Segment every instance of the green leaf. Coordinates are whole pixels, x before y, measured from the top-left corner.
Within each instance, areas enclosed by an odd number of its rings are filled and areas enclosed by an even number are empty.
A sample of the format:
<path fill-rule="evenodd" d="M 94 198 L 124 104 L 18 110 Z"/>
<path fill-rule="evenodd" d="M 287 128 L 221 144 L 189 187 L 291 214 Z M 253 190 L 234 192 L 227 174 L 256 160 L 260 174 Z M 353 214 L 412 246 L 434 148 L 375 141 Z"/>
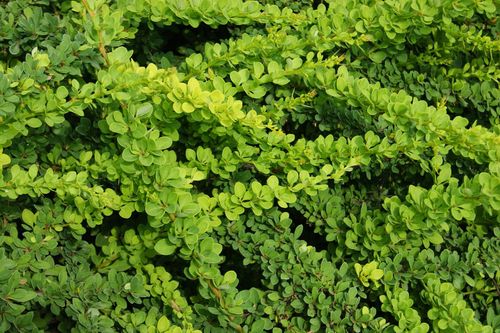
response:
<path fill-rule="evenodd" d="M 462 220 L 463 216 L 462 214 L 462 210 L 460 208 L 454 207 L 452 208 L 451 209 L 451 213 L 454 219 L 458 220 L 458 221 Z"/>
<path fill-rule="evenodd" d="M 108 53 L 108 61 L 110 65 L 115 64 L 121 63 L 125 63 L 129 61 L 133 53 L 133 51 L 129 51 L 124 47 L 118 47 L 113 50 L 113 51 Z"/>
<path fill-rule="evenodd" d="M 267 295 L 267 297 L 273 302 L 277 302 L 280 298 L 279 294 L 275 292 L 272 292 Z"/>
<path fill-rule="evenodd" d="M 61 86 L 57 88 L 56 92 L 56 96 L 60 99 L 65 99 L 67 97 L 69 93 L 67 88 L 63 86 Z"/>
<path fill-rule="evenodd" d="M 269 62 L 268 67 L 268 73 L 271 74 L 277 73 L 282 71 L 282 70 L 281 66 L 275 61 L 273 60 Z"/>
<path fill-rule="evenodd" d="M 113 133 L 123 134 L 127 132 L 129 127 L 128 126 L 125 121 L 122 114 L 120 112 L 116 111 L 112 113 L 106 118 L 110 131 L 115 132 Z"/>
<path fill-rule="evenodd" d="M 26 123 L 27 125 L 32 128 L 37 128 L 41 127 L 43 123 L 42 122 L 40 119 L 36 118 L 31 118 L 26 121 Z"/>
<path fill-rule="evenodd" d="M 289 83 L 291 81 L 286 77 L 281 77 L 279 78 L 273 79 L 273 81 L 272 82 L 278 85 L 285 85 Z"/>
<path fill-rule="evenodd" d="M 288 172 L 287 177 L 287 182 L 291 185 L 295 184 L 298 180 L 299 176 L 297 171 L 293 170 L 292 170 Z"/>
<path fill-rule="evenodd" d="M 382 278 L 384 274 L 384 271 L 380 269 L 376 269 L 372 270 L 369 276 L 370 279 L 374 280 L 378 280 Z"/>
<path fill-rule="evenodd" d="M 153 107 L 152 104 L 148 103 L 145 103 L 138 108 L 136 112 L 136 117 L 141 117 L 147 115 L 148 115 L 153 111 Z"/>
<path fill-rule="evenodd" d="M 187 113 L 191 113 L 195 111 L 195 107 L 189 102 L 183 102 L 181 106 L 183 112 Z"/>
<path fill-rule="evenodd" d="M 164 150 L 169 148 L 172 144 L 172 139 L 169 137 L 159 137 L 155 142 L 156 148 L 160 150 Z"/>
<path fill-rule="evenodd" d="M 438 244 L 442 244 L 444 241 L 443 237 L 437 232 L 434 232 L 432 235 L 427 237 L 428 240 L 432 243 L 438 245 Z"/>
<path fill-rule="evenodd" d="M 37 296 L 36 292 L 30 290 L 22 289 L 16 289 L 14 292 L 9 295 L 9 298 L 17 302 L 25 302 L 29 301 L 33 299 Z"/>
<path fill-rule="evenodd" d="M 3 166 L 8 164 L 11 163 L 11 160 L 9 156 L 5 154 L 1 153 L 1 150 L 0 153 L 0 167 L 4 167 Z"/>
<path fill-rule="evenodd" d="M 23 221 L 27 224 L 31 226 L 33 226 L 36 221 L 36 216 L 34 213 L 27 209 L 24 209 L 21 215 Z"/>
<path fill-rule="evenodd" d="M 135 210 L 134 205 L 133 203 L 127 203 L 126 205 L 122 206 L 119 213 L 120 217 L 126 219 L 130 218 L 132 214 Z"/>
<path fill-rule="evenodd" d="M 154 217 L 159 217 L 164 215 L 165 211 L 161 206 L 156 203 L 152 202 L 147 202 L 145 206 L 145 210 L 148 215 Z"/>
<path fill-rule="evenodd" d="M 264 318 L 261 318 L 254 322 L 251 327 L 251 333 L 259 333 L 264 332 L 264 329 L 266 322 Z"/>
<path fill-rule="evenodd" d="M 262 86 L 257 86 L 257 87 L 250 89 L 252 90 L 247 91 L 247 94 L 251 97 L 255 99 L 259 99 L 265 96 L 267 92 L 266 88 Z"/>
<path fill-rule="evenodd" d="M 259 79 L 262 75 L 264 72 L 265 68 L 263 64 L 259 62 L 254 62 L 253 65 L 253 74 L 254 78 Z"/>
<path fill-rule="evenodd" d="M 164 239 L 161 239 L 156 243 L 154 247 L 155 251 L 161 255 L 170 255 L 174 253 L 177 247 L 178 246 L 173 245 L 169 243 Z"/>
<path fill-rule="evenodd" d="M 448 321 L 444 319 L 439 319 L 437 323 L 438 327 L 442 330 L 446 330 L 448 327 Z"/>
<path fill-rule="evenodd" d="M 36 53 L 33 57 L 37 62 L 38 67 L 46 67 L 50 64 L 50 60 L 48 54 L 42 53 Z"/>
<path fill-rule="evenodd" d="M 386 57 L 387 56 L 386 52 L 382 51 L 377 51 L 375 52 L 370 52 L 369 54 L 369 58 L 376 63 L 380 64 L 380 63 L 384 62 L 383 61 Z"/>
<path fill-rule="evenodd" d="M 362 265 L 358 263 L 355 263 L 354 265 L 355 271 L 358 277 L 360 276 L 362 269 Z"/>
<path fill-rule="evenodd" d="M 224 275 L 224 282 L 228 284 L 231 284 L 235 282 L 237 278 L 237 275 L 235 271 L 229 270 L 231 271 L 227 271 Z"/>
<path fill-rule="evenodd" d="M 267 184 L 272 190 L 276 190 L 279 186 L 279 182 L 277 177 L 273 175 L 274 176 L 270 176 L 267 180 Z"/>
<path fill-rule="evenodd" d="M 443 165 L 442 165 L 440 169 L 440 172 L 437 178 L 437 184 L 440 184 L 446 182 L 450 180 L 452 174 L 451 171 L 451 165 L 447 163 Z"/>
<path fill-rule="evenodd" d="M 158 321 L 157 326 L 158 332 L 161 333 L 167 332 L 171 326 L 170 321 L 164 316 L 162 316 Z"/>
<path fill-rule="evenodd" d="M 235 195 L 240 198 L 242 198 L 244 195 L 246 191 L 246 189 L 244 185 L 240 182 L 236 182 L 235 186 L 234 187 Z"/>

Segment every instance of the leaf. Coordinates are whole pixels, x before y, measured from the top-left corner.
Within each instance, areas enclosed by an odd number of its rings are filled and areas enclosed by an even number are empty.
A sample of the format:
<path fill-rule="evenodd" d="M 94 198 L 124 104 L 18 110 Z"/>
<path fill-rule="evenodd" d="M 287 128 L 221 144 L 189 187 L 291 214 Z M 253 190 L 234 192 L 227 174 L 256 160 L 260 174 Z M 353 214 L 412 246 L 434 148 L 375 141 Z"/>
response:
<path fill-rule="evenodd" d="M 158 321 L 157 326 L 158 332 L 161 333 L 167 332 L 170 327 L 171 327 L 170 322 L 165 316 L 162 316 Z"/>
<path fill-rule="evenodd" d="M 121 113 L 117 111 L 115 111 L 106 118 L 110 131 L 115 132 L 113 133 L 123 134 L 127 132 L 129 127 L 127 125 Z"/>
<path fill-rule="evenodd" d="M 297 226 L 294 232 L 294 237 L 295 239 L 299 239 L 303 231 L 303 225 L 298 225 L 300 226 Z"/>
<path fill-rule="evenodd" d="M 67 88 L 63 86 L 61 86 L 57 88 L 56 92 L 56 96 L 60 99 L 65 99 L 67 97 L 69 93 Z"/>
<path fill-rule="evenodd" d="M 36 216 L 34 213 L 27 209 L 24 209 L 21 215 L 23 221 L 27 224 L 31 226 L 33 226 L 36 221 Z"/>
<path fill-rule="evenodd" d="M 46 67 L 50 64 L 50 60 L 48 54 L 40 53 L 36 53 L 33 58 L 37 61 L 37 68 Z"/>
<path fill-rule="evenodd" d="M 134 204 L 132 203 L 128 203 L 123 206 L 122 207 L 119 212 L 120 217 L 127 219 L 131 217 L 133 212 L 135 211 Z"/>
<path fill-rule="evenodd" d="M 153 107 L 152 104 L 148 103 L 145 103 L 137 109 L 136 113 L 136 117 L 141 117 L 147 115 L 153 111 Z"/>
<path fill-rule="evenodd" d="M 277 73 L 282 71 L 281 67 L 276 61 L 272 60 L 268 65 L 268 73 L 271 74 Z"/>
<path fill-rule="evenodd" d="M 381 269 L 376 269 L 370 272 L 369 278 L 373 280 L 378 280 L 382 278 L 384 274 L 384 271 Z"/>
<path fill-rule="evenodd" d="M 118 47 L 113 50 L 113 51 L 108 53 L 107 55 L 108 57 L 108 61 L 110 65 L 120 63 L 125 63 L 129 61 L 133 53 L 133 51 L 129 51 L 124 47 Z"/>
<path fill-rule="evenodd" d="M 341 92 L 345 90 L 347 87 L 347 80 L 345 77 L 341 76 L 339 76 L 336 81 L 336 86 L 337 90 Z M 332 90 L 331 92 L 328 91 L 326 92 L 335 97 L 337 93 L 336 91 Z"/>
<path fill-rule="evenodd" d="M 162 207 L 157 204 L 153 202 L 147 202 L 145 206 L 145 210 L 148 215 L 154 217 L 159 217 L 164 215 L 165 211 Z"/>
<path fill-rule="evenodd" d="M 426 238 L 432 243 L 438 245 L 438 244 L 442 244 L 444 241 L 443 237 L 437 232 L 435 232 L 430 236 Z"/>
<path fill-rule="evenodd" d="M 235 271 L 229 270 L 231 271 L 227 271 L 224 275 L 224 279 L 225 283 L 230 284 L 234 283 L 236 281 L 237 277 L 237 275 Z"/>
<path fill-rule="evenodd" d="M 261 318 L 254 322 L 251 327 L 250 333 L 259 333 L 264 332 L 264 328 L 266 323 L 266 319 L 265 318 Z"/>
<path fill-rule="evenodd" d="M 288 172 L 287 177 L 287 182 L 290 184 L 288 185 L 292 185 L 296 183 L 299 177 L 298 174 L 298 172 L 294 170 L 292 170 Z"/>
<path fill-rule="evenodd" d="M 440 172 L 437 178 L 437 184 L 440 184 L 446 182 L 450 180 L 452 174 L 451 169 L 451 165 L 447 163 L 443 165 L 442 165 L 440 169 Z"/>
<path fill-rule="evenodd" d="M 380 63 L 384 62 L 383 61 L 386 57 L 387 56 L 386 52 L 382 51 L 377 51 L 375 52 L 370 52 L 369 54 L 369 58 L 376 63 L 380 64 Z"/>
<path fill-rule="evenodd" d="M 172 144 L 172 139 L 169 137 L 159 137 L 155 142 L 156 148 L 160 150 L 164 150 L 169 148 Z"/>
<path fill-rule="evenodd" d="M 0 152 L 0 167 L 4 167 L 3 166 L 8 164 L 11 163 L 11 160 L 9 156 Z"/>
<path fill-rule="evenodd" d="M 440 319 L 439 321 L 438 319 L 437 326 L 442 330 L 446 330 L 448 327 L 448 321 L 444 319 Z"/>
<path fill-rule="evenodd" d="M 183 102 L 181 106 L 183 112 L 187 113 L 191 113 L 195 111 L 195 107 L 189 102 Z"/>
<path fill-rule="evenodd" d="M 276 190 L 279 186 L 279 182 L 277 177 L 273 175 L 274 176 L 270 176 L 267 180 L 267 184 L 271 189 Z"/>
<path fill-rule="evenodd" d="M 454 207 L 452 208 L 451 209 L 451 213 L 454 219 L 456 219 L 458 221 L 462 220 L 463 216 L 462 214 L 462 210 L 460 208 Z"/>
<path fill-rule="evenodd" d="M 294 70 L 297 69 L 301 67 L 303 62 L 301 58 L 300 57 L 296 57 L 298 58 L 288 59 L 286 61 L 287 64 L 286 67 L 288 69 Z"/>
<path fill-rule="evenodd" d="M 37 295 L 34 291 L 23 289 L 16 289 L 14 292 L 9 295 L 9 298 L 17 302 L 26 302 L 35 298 Z"/>
<path fill-rule="evenodd" d="M 133 162 L 137 160 L 137 155 L 133 154 L 130 149 L 131 148 L 126 148 L 122 153 L 122 157 L 124 161 L 129 162 Z"/>
<path fill-rule="evenodd" d="M 42 122 L 40 119 L 36 118 L 31 118 L 32 119 L 28 119 L 26 122 L 27 125 L 32 128 L 37 128 L 41 127 L 43 123 Z"/>
<path fill-rule="evenodd" d="M 235 195 L 240 198 L 242 198 L 244 195 L 246 191 L 245 185 L 240 182 L 236 182 L 235 186 L 234 187 Z"/>
<path fill-rule="evenodd" d="M 267 92 L 266 88 L 262 86 L 258 86 L 258 87 L 253 88 L 249 91 L 247 91 L 247 94 L 251 97 L 255 99 L 259 99 L 265 96 Z"/>
<path fill-rule="evenodd" d="M 323 166 L 321 170 L 321 173 L 325 175 L 329 175 L 331 174 L 333 170 L 333 166 L 331 164 L 327 164 Z"/>
<path fill-rule="evenodd" d="M 251 185 L 251 189 L 253 193 L 257 195 L 261 193 L 262 189 L 262 184 L 256 181 L 252 181 Z"/>
<path fill-rule="evenodd" d="M 241 85 L 242 81 L 242 79 L 239 73 L 240 72 L 234 71 L 233 70 L 230 74 L 230 78 L 233 83 L 237 86 Z"/>
<path fill-rule="evenodd" d="M 355 271 L 358 277 L 360 276 L 362 269 L 362 265 L 358 263 L 355 263 L 354 265 Z"/>
<path fill-rule="evenodd" d="M 272 82 L 278 85 L 285 85 L 289 83 L 291 81 L 288 78 L 283 76 L 284 77 L 276 78 L 275 80 L 274 78 Z"/>
<path fill-rule="evenodd" d="M 254 78 L 259 79 L 262 75 L 264 72 L 265 68 L 263 64 L 259 62 L 254 62 L 253 65 L 253 72 Z"/>
<path fill-rule="evenodd" d="M 279 198 L 281 200 L 287 203 L 295 203 L 297 199 L 296 195 L 293 193 L 286 191 L 282 193 L 280 193 Z"/>
<path fill-rule="evenodd" d="M 165 240 L 167 239 L 161 239 L 156 243 L 154 247 L 155 251 L 161 255 L 170 255 L 174 253 L 177 246 L 170 244 Z"/>

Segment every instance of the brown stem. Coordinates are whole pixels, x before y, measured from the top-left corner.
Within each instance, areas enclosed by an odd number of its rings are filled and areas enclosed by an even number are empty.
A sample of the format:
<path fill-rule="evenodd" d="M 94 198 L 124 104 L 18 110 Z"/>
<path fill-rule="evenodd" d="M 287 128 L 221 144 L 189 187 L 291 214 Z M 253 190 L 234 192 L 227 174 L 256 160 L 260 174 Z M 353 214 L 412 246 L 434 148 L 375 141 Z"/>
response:
<path fill-rule="evenodd" d="M 222 300 L 222 296 L 220 290 L 214 286 L 210 280 L 206 282 L 208 282 L 208 285 L 212 292 L 216 297 L 219 302 Z"/>
<path fill-rule="evenodd" d="M 104 44 L 102 35 L 102 31 L 96 29 L 98 34 L 98 49 L 104 59 L 107 66 L 109 66 L 109 63 L 106 49 Z M 88 4 L 87 0 L 82 0 L 82 3 L 86 10 L 89 14 L 91 18 L 95 18 L 96 14 L 93 10 L 91 10 L 89 5 Z"/>
<path fill-rule="evenodd" d="M 225 308 L 224 300 L 223 298 L 220 290 L 214 286 L 210 280 L 208 280 L 207 283 L 210 289 L 217 299 L 223 308 Z M 229 324 L 239 333 L 243 333 L 243 328 L 238 324 L 231 321 L 234 320 L 234 317 L 230 316 L 229 317 Z"/>
<path fill-rule="evenodd" d="M 176 301 L 171 300 L 170 304 L 173 309 L 177 312 L 182 312 L 181 308 L 177 305 L 178 304 L 174 302 Z"/>

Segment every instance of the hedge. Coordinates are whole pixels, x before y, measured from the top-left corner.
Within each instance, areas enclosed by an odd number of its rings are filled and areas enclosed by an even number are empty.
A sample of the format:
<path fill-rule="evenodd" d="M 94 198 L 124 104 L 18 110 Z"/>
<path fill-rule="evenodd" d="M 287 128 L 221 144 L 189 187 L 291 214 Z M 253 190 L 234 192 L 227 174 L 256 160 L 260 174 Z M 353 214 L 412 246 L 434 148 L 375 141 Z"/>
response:
<path fill-rule="evenodd" d="M 500 3 L 495 0 L 328 0 L 324 1 L 166 0 L 13 0 L 0 3 L 0 332 L 392 332 L 500 332 L 500 20 Z"/>

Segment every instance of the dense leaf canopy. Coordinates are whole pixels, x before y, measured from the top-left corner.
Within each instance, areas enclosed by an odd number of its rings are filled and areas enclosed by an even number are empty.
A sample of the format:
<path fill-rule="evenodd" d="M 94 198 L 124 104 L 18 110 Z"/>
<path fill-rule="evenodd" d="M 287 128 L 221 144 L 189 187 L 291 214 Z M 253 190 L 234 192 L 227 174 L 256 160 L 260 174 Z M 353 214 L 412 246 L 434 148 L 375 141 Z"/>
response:
<path fill-rule="evenodd" d="M 253 0 L 17 0 L 0 2 L 0 332 L 387 332 L 465 332 L 500 333 L 500 22 L 499 0 Z"/>

